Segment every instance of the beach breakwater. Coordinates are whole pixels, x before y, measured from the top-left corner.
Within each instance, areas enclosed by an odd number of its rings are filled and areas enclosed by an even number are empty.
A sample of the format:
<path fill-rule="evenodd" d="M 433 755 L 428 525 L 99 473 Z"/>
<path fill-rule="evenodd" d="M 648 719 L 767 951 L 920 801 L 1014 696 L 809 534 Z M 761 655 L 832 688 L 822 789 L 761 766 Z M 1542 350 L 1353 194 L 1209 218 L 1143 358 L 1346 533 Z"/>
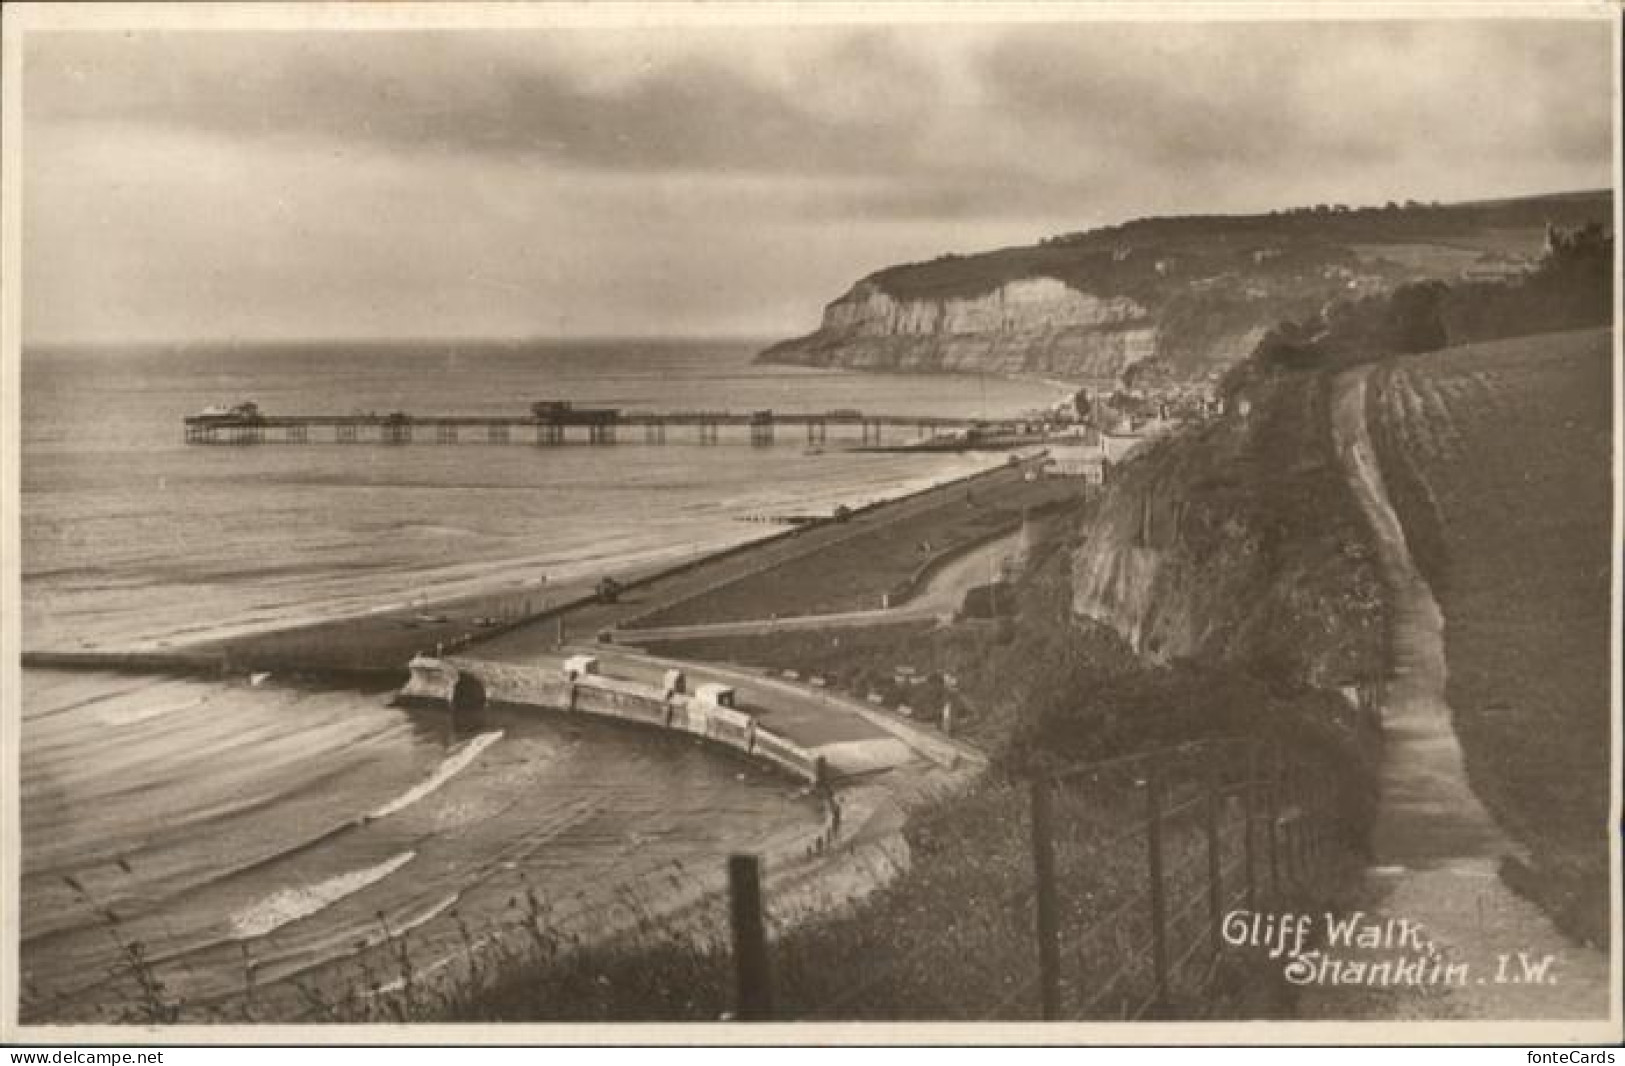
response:
<path fill-rule="evenodd" d="M 759 725 L 754 716 L 693 695 L 618 678 L 592 674 L 567 675 L 550 667 L 496 662 L 460 657 L 441 658 L 418 656 L 409 665 L 411 676 L 396 698 L 404 702 L 433 703 L 456 711 L 477 710 L 487 702 L 593 715 L 691 735 L 758 759 L 796 778 L 817 786 L 828 778 L 824 759 L 796 742 Z"/>

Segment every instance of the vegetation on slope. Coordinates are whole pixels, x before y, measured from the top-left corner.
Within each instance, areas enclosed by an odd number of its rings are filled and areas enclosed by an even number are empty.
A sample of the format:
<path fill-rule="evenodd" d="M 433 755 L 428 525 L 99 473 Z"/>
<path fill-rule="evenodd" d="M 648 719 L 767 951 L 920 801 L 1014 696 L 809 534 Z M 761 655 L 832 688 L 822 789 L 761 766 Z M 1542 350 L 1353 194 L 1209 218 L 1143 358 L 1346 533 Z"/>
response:
<path fill-rule="evenodd" d="M 1323 372 L 1294 372 L 1262 378 L 1249 389 L 1251 413 L 1195 427 L 1122 470 L 1089 526 L 1076 565 L 1077 608 L 1128 635 L 1145 654 L 1162 659 L 1203 656 L 1227 662 L 1281 690 L 1369 685 L 1381 660 L 1382 619 L 1379 587 L 1363 518 L 1344 484 L 1329 432 L 1329 376 Z"/>
<path fill-rule="evenodd" d="M 979 296 L 1021 277 L 1049 276 L 1096 295 L 1125 295 L 1154 300 L 1185 290 L 1191 277 L 1240 270 L 1282 283 L 1329 265 L 1351 265 L 1365 258 L 1380 271 L 1414 278 L 1415 267 L 1371 251 L 1370 246 L 1443 246 L 1494 255 L 1537 255 L 1546 223 L 1570 227 L 1612 216 L 1610 193 L 1601 191 L 1477 203 L 1445 205 L 1410 203 L 1351 209 L 1344 205 L 1326 205 L 1254 215 L 1158 217 L 1049 238 L 1039 244 L 968 255 L 946 255 L 932 261 L 889 267 L 867 279 L 898 300 Z M 1179 269 L 1157 270 L 1159 259 Z"/>
<path fill-rule="evenodd" d="M 1075 350 L 1058 364 L 1051 362 L 1053 335 L 1042 312 L 1031 315 L 1032 341 L 1007 342 L 980 355 L 941 335 L 830 328 L 773 346 L 760 355 L 766 361 L 929 369 L 942 359 L 963 370 L 967 360 L 996 358 L 1005 368 L 1024 354 L 1007 349 L 1025 344 L 1025 365 L 1030 371 L 1100 376 L 1102 358 L 1139 382 L 1209 380 L 1244 358 L 1260 332 L 1278 322 L 1307 323 L 1420 281 L 1446 282 L 1466 290 L 1487 289 L 1520 276 L 1544 252 L 1548 225 L 1572 228 L 1612 218 L 1611 195 L 1603 191 L 1446 206 L 1411 203 L 1358 208 L 1327 204 L 1260 215 L 1151 218 L 1053 238 L 1031 245 L 889 267 L 866 277 L 854 292 L 878 292 L 900 302 L 981 298 L 1018 279 L 1051 278 L 1092 296 L 1132 298 L 1146 310 L 1140 324 L 1155 326 L 1154 353 L 1133 358 L 1096 352 L 1079 337 L 1067 341 Z M 1479 292 L 1461 303 L 1470 314 L 1451 314 L 1454 333 L 1474 337 L 1526 315 L 1515 307 L 1476 323 L 1472 318 L 1487 302 Z"/>
<path fill-rule="evenodd" d="M 1251 359 L 1227 374 L 1225 389 L 1233 395 L 1246 386 L 1281 371 L 1345 367 L 1390 356 L 1432 351 L 1452 345 L 1610 324 L 1613 305 L 1613 236 L 1600 224 L 1590 223 L 1572 231 L 1553 231 L 1549 248 L 1531 271 L 1512 280 L 1447 284 L 1435 278 L 1407 284 L 1391 292 L 1329 303 L 1311 316 L 1279 322 L 1261 340 Z"/>

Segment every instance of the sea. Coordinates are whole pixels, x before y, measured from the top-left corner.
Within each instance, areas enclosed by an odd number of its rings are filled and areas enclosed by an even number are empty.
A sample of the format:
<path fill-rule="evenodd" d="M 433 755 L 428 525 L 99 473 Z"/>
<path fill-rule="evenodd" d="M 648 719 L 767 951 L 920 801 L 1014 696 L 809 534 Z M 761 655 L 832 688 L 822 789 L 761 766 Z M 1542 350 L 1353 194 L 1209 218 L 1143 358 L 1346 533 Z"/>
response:
<path fill-rule="evenodd" d="M 792 430 L 771 447 L 696 443 L 674 428 L 659 447 L 634 436 L 613 447 L 458 444 L 202 447 L 183 444 L 182 417 L 211 405 L 255 401 L 266 414 L 380 412 L 521 415 L 536 399 L 648 410 L 874 411 L 992 417 L 1054 402 L 1055 385 L 990 377 L 865 374 L 753 364 L 756 345 L 741 342 L 597 341 L 530 343 L 207 344 L 24 350 L 21 427 L 23 648 L 30 650 L 151 650 L 476 591 L 520 590 L 668 562 L 770 534 L 777 527 L 744 518 L 824 513 L 906 493 L 995 463 L 988 455 L 859 451 L 836 439 L 814 447 Z M 153 1006 L 137 970 L 162 979 L 158 1000 L 183 1003 L 193 1017 L 242 1017 L 244 1001 L 265 1021 L 319 1018 L 323 992 L 389 983 L 406 949 L 414 974 L 434 973 L 497 942 L 522 914 L 567 928 L 637 898 L 704 891 L 732 851 L 794 847 L 817 832 L 818 805 L 774 775 L 705 748 L 609 725 L 496 713 L 472 727 L 390 704 L 389 694 L 258 678 L 258 682 L 30 668 L 23 672 L 21 954 L 24 1021 L 128 1021 Z"/>

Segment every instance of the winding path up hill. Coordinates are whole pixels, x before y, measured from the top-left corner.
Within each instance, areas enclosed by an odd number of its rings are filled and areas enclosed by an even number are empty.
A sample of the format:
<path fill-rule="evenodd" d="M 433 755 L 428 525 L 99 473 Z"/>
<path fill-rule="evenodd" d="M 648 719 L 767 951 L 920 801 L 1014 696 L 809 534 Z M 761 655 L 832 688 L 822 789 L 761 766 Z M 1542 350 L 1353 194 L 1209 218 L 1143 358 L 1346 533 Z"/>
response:
<path fill-rule="evenodd" d="M 1498 874 L 1503 858 L 1520 850 L 1493 820 L 1469 784 L 1445 691 L 1447 667 L 1442 613 L 1407 544 L 1405 530 L 1389 498 L 1366 419 L 1369 366 L 1349 371 L 1337 381 L 1332 428 L 1349 483 L 1372 527 L 1391 610 L 1390 675 L 1383 712 L 1385 739 L 1380 805 L 1374 843 L 1376 863 L 1368 872 L 1369 919 L 1419 925 L 1429 954 L 1468 967 L 1462 982 L 1383 990 L 1314 986 L 1300 1009 L 1303 1017 L 1332 1018 L 1530 1020 L 1564 1020 L 1563 1038 L 1576 1039 L 1591 1031 L 1571 1021 L 1608 1019 L 1611 999 L 1607 956 L 1569 941 L 1537 906 L 1513 893 Z M 1522 976 L 1519 954 L 1532 960 L 1553 959 L 1540 980 L 1504 981 L 1503 955 L 1513 962 L 1510 974 Z"/>

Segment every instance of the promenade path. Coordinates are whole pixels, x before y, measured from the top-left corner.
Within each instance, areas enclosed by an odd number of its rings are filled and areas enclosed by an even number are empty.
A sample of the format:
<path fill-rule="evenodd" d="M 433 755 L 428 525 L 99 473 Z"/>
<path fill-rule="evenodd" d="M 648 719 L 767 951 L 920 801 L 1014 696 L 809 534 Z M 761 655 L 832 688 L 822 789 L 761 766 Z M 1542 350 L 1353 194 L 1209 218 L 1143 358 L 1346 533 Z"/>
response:
<path fill-rule="evenodd" d="M 1536 1020 L 1605 1019 L 1609 1010 L 1608 959 L 1565 938 L 1537 906 L 1513 894 L 1498 874 L 1500 859 L 1517 848 L 1495 823 L 1470 787 L 1445 695 L 1446 663 L 1442 612 L 1410 554 L 1401 523 L 1389 500 L 1366 420 L 1369 366 L 1348 371 L 1337 379 L 1333 399 L 1333 439 L 1349 485 L 1373 529 L 1391 619 L 1388 685 L 1383 713 L 1384 743 L 1373 865 L 1366 871 L 1367 918 L 1419 924 L 1429 949 L 1450 962 L 1467 964 L 1464 982 L 1386 989 L 1310 986 L 1300 1006 L 1301 1018 Z M 1540 979 L 1498 981 L 1499 976 L 1524 977 L 1520 956 L 1535 962 L 1551 957 L 1551 967 Z M 1394 956 L 1392 947 L 1366 954 Z M 1339 954 L 1356 959 L 1362 953 L 1344 949 Z M 1587 1032 L 1570 1024 L 1563 1034 Z"/>
<path fill-rule="evenodd" d="M 970 589 L 995 581 L 1019 549 L 1020 535 L 1018 531 L 968 550 L 942 566 L 912 600 L 893 608 L 664 627 L 621 629 L 615 631 L 616 642 L 642 644 L 662 641 L 764 635 L 776 633 L 841 628 L 854 628 L 930 622 L 956 614 Z"/>
<path fill-rule="evenodd" d="M 556 645 L 559 621 L 563 622 L 568 639 L 579 639 L 627 625 L 634 619 L 737 580 L 766 571 L 850 540 L 884 535 L 888 527 L 915 518 L 963 497 L 969 489 L 981 494 L 998 487 L 1021 483 L 1027 469 L 1025 465 L 1000 467 L 970 481 L 941 486 L 854 516 L 849 521 L 818 526 L 728 555 L 711 558 L 688 570 L 657 576 L 622 593 L 616 603 L 578 602 L 552 616 L 494 638 L 482 639 L 475 646 L 480 657 L 509 658 L 518 655 L 546 653 Z"/>

